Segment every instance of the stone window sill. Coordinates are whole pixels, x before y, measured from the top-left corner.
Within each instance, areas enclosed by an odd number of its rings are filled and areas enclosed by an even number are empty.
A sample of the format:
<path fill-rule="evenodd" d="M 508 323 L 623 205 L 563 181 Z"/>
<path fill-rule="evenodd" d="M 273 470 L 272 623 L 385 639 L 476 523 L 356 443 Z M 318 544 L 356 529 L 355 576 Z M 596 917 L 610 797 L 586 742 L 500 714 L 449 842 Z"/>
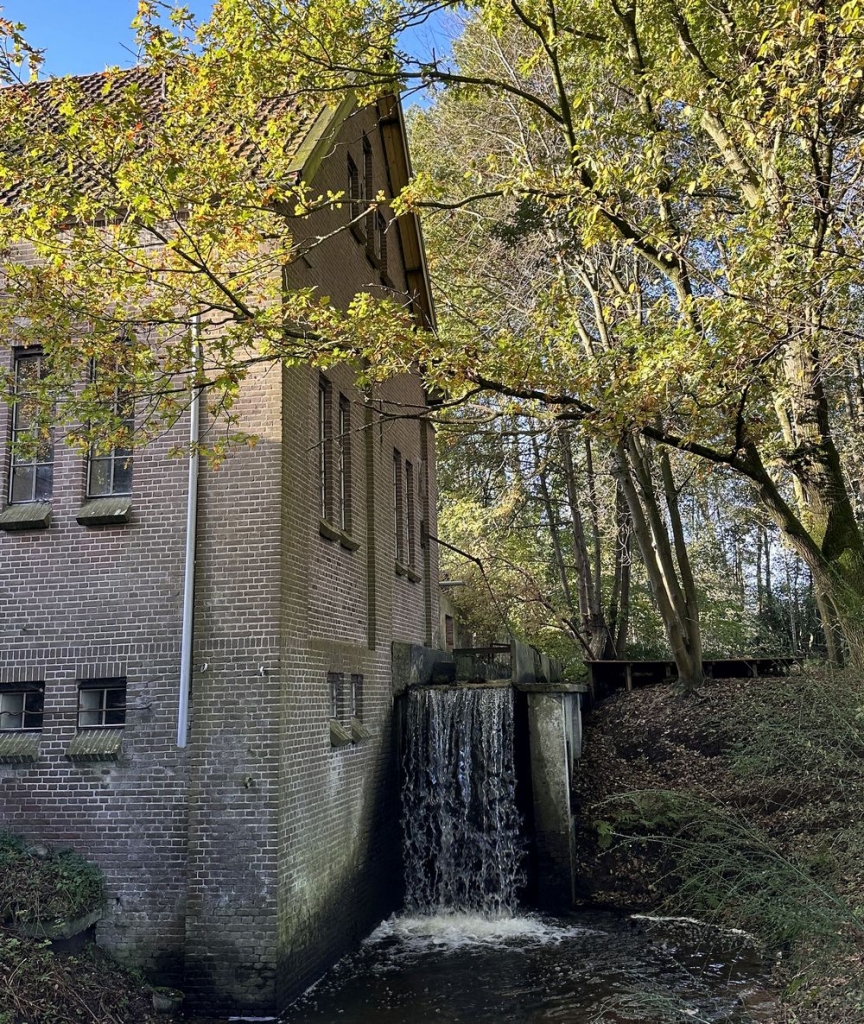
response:
<path fill-rule="evenodd" d="M 371 731 L 358 718 L 351 718 L 347 727 L 335 719 L 330 719 L 330 742 L 332 747 L 339 748 L 352 744 L 358 744 L 371 738 Z"/>
<path fill-rule="evenodd" d="M 105 497 L 87 499 L 77 513 L 76 519 L 79 524 L 85 526 L 115 525 L 125 523 L 129 521 L 132 505 L 132 498 L 128 495 L 117 495 Z"/>
<path fill-rule="evenodd" d="M 330 729 L 330 742 L 332 747 L 339 748 L 347 745 L 353 742 L 352 734 L 339 722 L 332 718 L 329 723 Z"/>
<path fill-rule="evenodd" d="M 0 763 L 7 764 L 26 764 L 34 762 L 38 759 L 41 736 L 41 732 L 9 732 L 0 734 Z"/>
<path fill-rule="evenodd" d="M 405 565 L 397 559 L 395 562 L 395 571 L 396 575 L 406 577 L 410 582 L 415 583 L 419 582 L 422 576 L 409 566 Z"/>
<path fill-rule="evenodd" d="M 9 505 L 0 513 L 0 529 L 7 531 L 37 529 L 46 529 L 51 523 L 51 502 L 28 502 Z"/>
<path fill-rule="evenodd" d="M 371 731 L 357 718 L 350 719 L 350 732 L 354 743 L 359 743 L 371 737 Z"/>
<path fill-rule="evenodd" d="M 73 761 L 113 761 L 119 758 L 122 746 L 123 732 L 122 728 L 106 728 L 81 731 L 73 738 L 66 751 L 66 758 Z"/>
<path fill-rule="evenodd" d="M 358 550 L 360 546 L 360 542 L 352 538 L 349 534 L 335 526 L 327 520 L 320 518 L 319 525 L 319 534 L 327 540 L 338 541 L 341 546 L 347 550 L 352 552 Z"/>

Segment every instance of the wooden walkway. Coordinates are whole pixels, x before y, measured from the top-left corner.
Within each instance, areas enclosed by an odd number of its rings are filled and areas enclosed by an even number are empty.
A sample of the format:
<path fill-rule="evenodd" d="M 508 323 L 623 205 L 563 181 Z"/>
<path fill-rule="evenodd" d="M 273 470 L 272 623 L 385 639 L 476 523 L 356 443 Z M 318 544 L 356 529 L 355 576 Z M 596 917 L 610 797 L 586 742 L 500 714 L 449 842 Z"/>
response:
<path fill-rule="evenodd" d="M 585 662 L 591 687 L 595 692 L 620 688 L 631 690 L 635 687 L 673 681 L 677 678 L 677 670 L 673 660 L 610 660 L 606 661 Z M 774 677 L 788 675 L 793 667 L 801 662 L 801 657 L 783 656 L 713 659 L 703 661 L 703 673 L 710 678 L 743 678 Z"/>

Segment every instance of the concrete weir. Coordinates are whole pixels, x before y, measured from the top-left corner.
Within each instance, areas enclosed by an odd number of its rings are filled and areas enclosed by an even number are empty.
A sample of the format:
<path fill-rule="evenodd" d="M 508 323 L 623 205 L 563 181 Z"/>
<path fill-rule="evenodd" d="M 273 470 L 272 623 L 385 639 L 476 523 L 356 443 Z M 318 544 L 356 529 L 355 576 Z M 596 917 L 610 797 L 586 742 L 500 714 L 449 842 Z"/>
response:
<path fill-rule="evenodd" d="M 552 911 L 566 909 L 573 905 L 575 889 L 575 820 L 571 807 L 571 779 L 575 761 L 581 754 L 581 694 L 550 688 L 544 691 L 528 692 L 527 698 L 530 750 L 531 782 L 537 864 L 537 902 L 540 909 Z"/>
<path fill-rule="evenodd" d="M 582 746 L 582 702 L 588 687 L 562 682 L 558 665 L 526 645 L 516 642 L 491 648 L 457 650 L 450 654 L 404 644 L 394 644 L 394 693 L 417 687 L 434 687 L 475 689 L 508 686 L 513 688 L 517 713 L 515 737 L 518 787 L 522 797 L 520 810 L 525 823 L 532 866 L 528 897 L 543 911 L 562 912 L 573 907 L 575 888 L 575 820 L 571 804 L 571 779 Z"/>

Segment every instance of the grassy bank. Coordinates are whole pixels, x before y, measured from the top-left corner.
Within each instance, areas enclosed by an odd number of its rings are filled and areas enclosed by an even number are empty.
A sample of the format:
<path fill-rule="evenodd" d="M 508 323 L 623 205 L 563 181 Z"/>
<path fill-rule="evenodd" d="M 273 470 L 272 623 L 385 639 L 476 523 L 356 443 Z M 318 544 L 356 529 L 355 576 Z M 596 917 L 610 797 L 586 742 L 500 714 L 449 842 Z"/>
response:
<path fill-rule="evenodd" d="M 696 698 L 680 698 L 665 686 L 617 695 L 596 709 L 586 733 L 585 756 L 574 784 L 583 819 L 579 852 L 585 898 L 612 905 L 684 913 L 750 931 L 761 939 L 772 962 L 781 998 L 776 1020 L 790 1024 L 860 1024 L 864 1010 L 864 687 L 852 677 L 810 671 L 787 679 L 709 681 Z"/>

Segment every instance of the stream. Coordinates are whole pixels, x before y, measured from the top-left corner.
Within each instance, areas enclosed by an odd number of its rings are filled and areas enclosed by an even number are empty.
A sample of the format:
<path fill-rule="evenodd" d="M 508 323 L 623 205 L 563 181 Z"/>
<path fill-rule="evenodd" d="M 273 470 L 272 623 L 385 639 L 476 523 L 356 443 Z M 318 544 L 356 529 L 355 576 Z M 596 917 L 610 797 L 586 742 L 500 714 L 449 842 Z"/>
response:
<path fill-rule="evenodd" d="M 420 688 L 410 693 L 406 709 L 402 791 L 406 910 L 381 924 L 356 951 L 340 961 L 279 1017 L 280 1024 L 688 1024 L 742 1024 L 766 1019 L 771 1006 L 766 984 L 767 971 L 745 936 L 689 921 L 585 910 L 554 918 L 524 911 L 518 899 L 525 882 L 526 838 L 517 807 L 513 699 L 510 688 Z"/>
<path fill-rule="evenodd" d="M 342 960 L 279 1018 L 285 1024 L 571 1024 L 674 1024 L 678 1022 L 739 1022 L 759 1020 L 770 1006 L 758 958 L 740 939 L 674 922 L 653 921 L 599 912 L 585 912 L 563 919 L 522 916 L 495 920 L 479 915 L 398 916 L 383 923 L 355 953 Z"/>

